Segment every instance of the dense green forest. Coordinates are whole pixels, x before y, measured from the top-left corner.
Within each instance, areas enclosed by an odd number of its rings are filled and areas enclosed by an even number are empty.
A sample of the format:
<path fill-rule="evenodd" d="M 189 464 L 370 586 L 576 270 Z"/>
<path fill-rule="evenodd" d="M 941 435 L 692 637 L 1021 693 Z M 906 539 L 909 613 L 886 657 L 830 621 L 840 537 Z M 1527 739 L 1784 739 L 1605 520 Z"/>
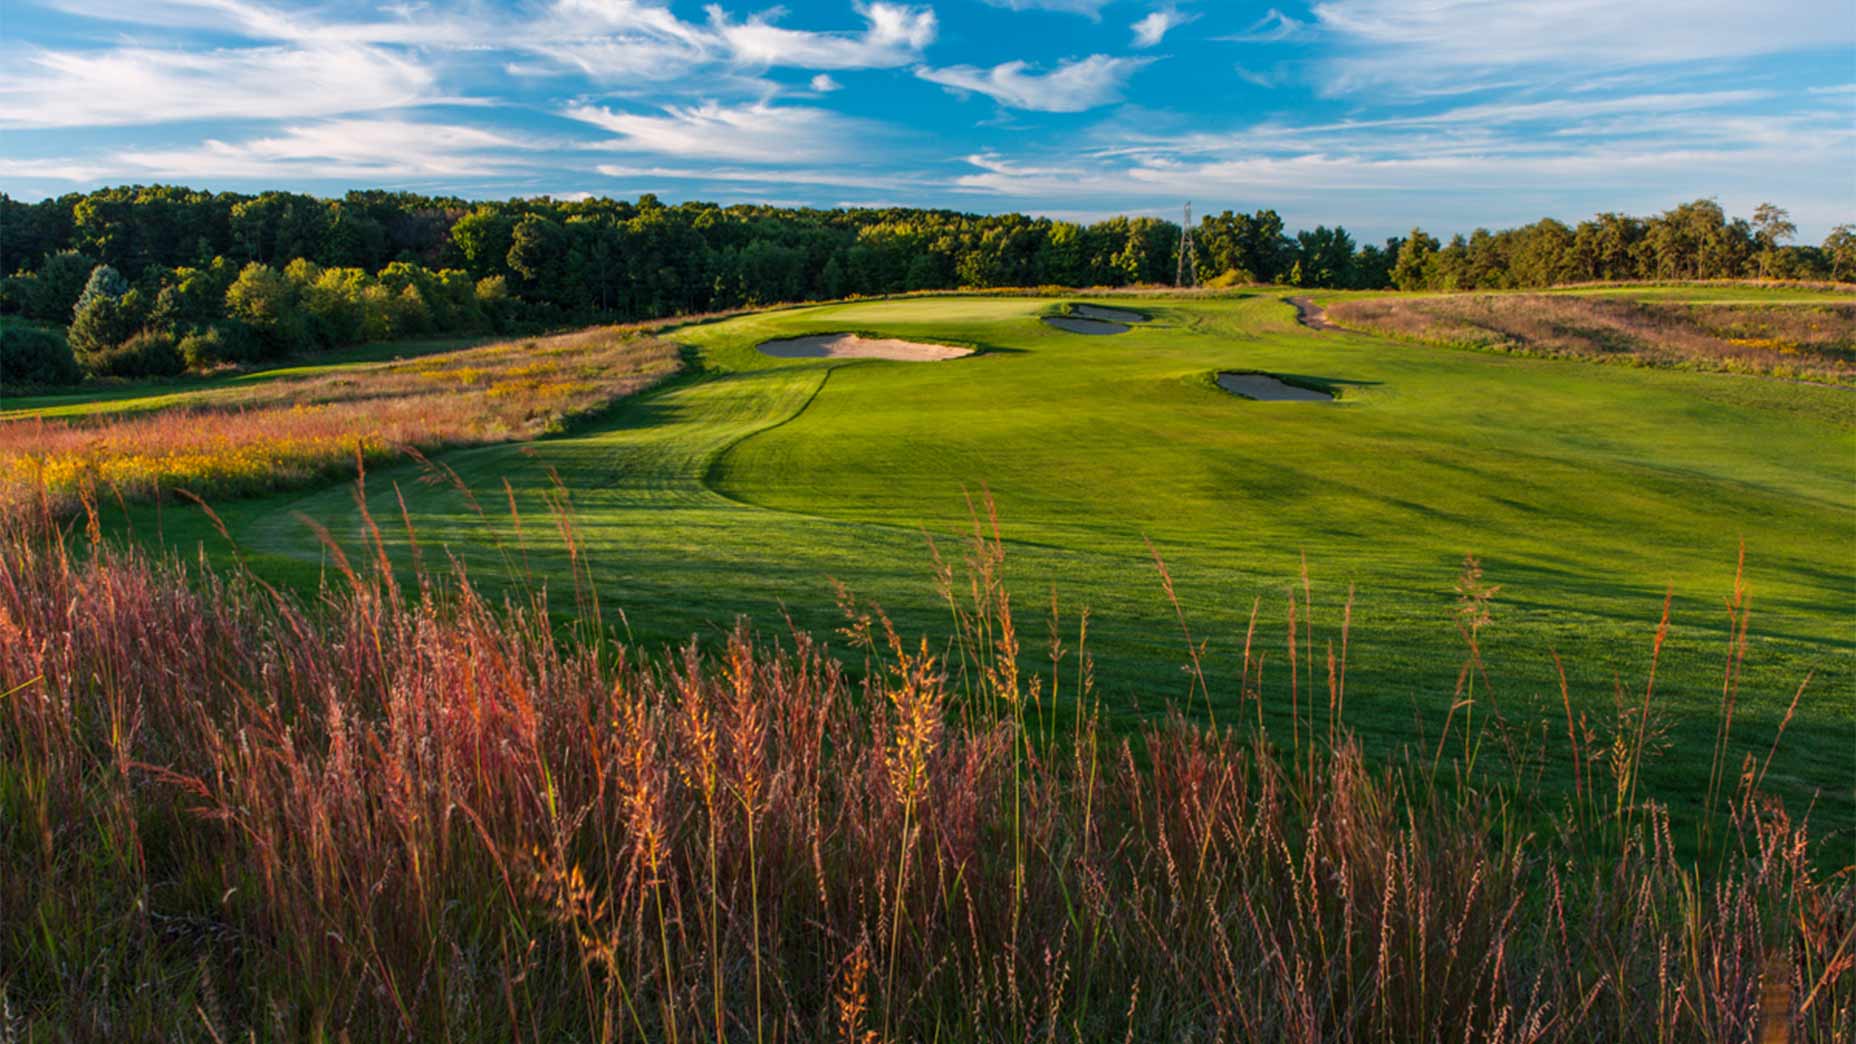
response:
<path fill-rule="evenodd" d="M 587 320 L 634 320 L 799 300 L 956 288 L 1162 284 L 1173 281 L 1180 228 L 1148 217 L 1117 217 L 1089 225 L 1040 218 L 913 209 L 820 210 L 639 200 L 533 198 L 488 203 L 378 191 L 354 191 L 337 200 L 283 192 L 218 193 L 166 186 L 135 185 L 24 203 L 0 194 L 0 313 L 68 329 L 68 342 L 40 326 L 0 324 L 0 383 L 58 383 L 91 375 L 160 375 L 359 342 L 444 333 L 503 332 Z M 1380 244 L 1357 244 L 1344 228 L 1288 232 L 1274 210 L 1207 215 L 1195 229 L 1197 270 L 1215 284 L 1278 283 L 1310 287 L 1432 289 L 1512 288 L 1588 280 L 1848 277 L 1856 273 L 1856 228 L 1841 226 L 1819 247 L 1789 245 L 1796 234 L 1783 210 L 1765 205 L 1749 220 L 1728 217 L 1714 201 L 1700 199 L 1646 219 L 1606 213 L 1572 227 L 1549 218 L 1517 229 L 1454 236 L 1447 244 L 1418 229 Z"/>

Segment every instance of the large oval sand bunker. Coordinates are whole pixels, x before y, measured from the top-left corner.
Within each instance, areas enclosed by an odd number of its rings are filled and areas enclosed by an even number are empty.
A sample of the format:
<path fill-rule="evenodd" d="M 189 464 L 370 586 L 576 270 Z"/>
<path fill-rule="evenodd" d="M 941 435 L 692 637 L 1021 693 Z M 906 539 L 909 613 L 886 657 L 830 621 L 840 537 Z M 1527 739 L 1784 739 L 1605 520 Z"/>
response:
<path fill-rule="evenodd" d="M 760 344 L 757 350 L 766 355 L 779 358 L 837 358 L 880 359 L 902 361 L 938 361 L 970 355 L 974 351 L 970 348 L 885 338 L 868 338 L 853 334 L 824 334 L 768 341 Z"/>
<path fill-rule="evenodd" d="M 1330 392 L 1289 382 L 1273 375 L 1256 372 L 1222 372 L 1217 375 L 1217 383 L 1223 390 L 1244 398 L 1259 401 L 1304 402 L 1332 402 L 1335 396 Z"/>

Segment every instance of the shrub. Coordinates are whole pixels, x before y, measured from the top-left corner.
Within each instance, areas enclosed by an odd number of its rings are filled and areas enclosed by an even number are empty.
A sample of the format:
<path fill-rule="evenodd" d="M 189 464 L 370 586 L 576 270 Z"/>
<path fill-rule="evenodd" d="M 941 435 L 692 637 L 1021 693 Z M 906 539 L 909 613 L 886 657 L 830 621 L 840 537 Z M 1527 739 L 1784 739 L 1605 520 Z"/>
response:
<path fill-rule="evenodd" d="M 0 314 L 9 315 L 18 315 L 23 313 L 36 290 L 37 277 L 35 273 L 24 271 L 0 279 Z"/>
<path fill-rule="evenodd" d="M 309 340 L 308 327 L 299 305 L 297 287 L 293 282 L 271 267 L 254 262 L 245 266 L 226 292 L 226 309 L 229 315 L 250 325 L 268 356 L 286 355 L 307 346 Z"/>
<path fill-rule="evenodd" d="M 187 334 L 179 340 L 177 348 L 185 366 L 190 369 L 209 369 L 222 365 L 251 361 L 258 357 L 259 347 L 249 327 L 237 321 L 226 321 L 208 325 Z"/>
<path fill-rule="evenodd" d="M 54 385 L 75 383 L 82 377 L 71 349 L 65 339 L 52 329 L 18 324 L 0 325 L 0 388 L 15 388 L 22 385 Z"/>
<path fill-rule="evenodd" d="M 186 365 L 172 333 L 164 330 L 144 330 L 129 337 L 119 344 L 84 354 L 83 367 L 96 376 L 141 377 L 171 376 L 181 373 Z"/>
<path fill-rule="evenodd" d="M 474 284 L 473 293 L 475 304 L 493 331 L 502 332 L 508 330 L 513 310 L 513 304 L 505 278 L 499 275 L 480 279 Z"/>

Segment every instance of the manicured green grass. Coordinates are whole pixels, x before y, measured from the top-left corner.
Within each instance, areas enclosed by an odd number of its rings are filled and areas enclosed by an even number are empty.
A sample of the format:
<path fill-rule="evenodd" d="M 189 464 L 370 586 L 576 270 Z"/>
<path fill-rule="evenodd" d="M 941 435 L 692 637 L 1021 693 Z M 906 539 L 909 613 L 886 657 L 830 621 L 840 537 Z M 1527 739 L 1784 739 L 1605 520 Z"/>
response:
<path fill-rule="evenodd" d="M 1274 728 L 1288 724 L 1287 600 L 1307 556 L 1318 649 L 1340 644 L 1340 608 L 1355 589 L 1347 713 L 1375 750 L 1436 745 L 1463 659 L 1452 587 L 1466 553 L 1480 556 L 1489 582 L 1503 585 L 1482 640 L 1495 702 L 1551 758 L 1565 757 L 1565 726 L 1551 653 L 1565 661 L 1575 711 L 1598 721 L 1641 701 L 1665 590 L 1676 593 L 1652 706 L 1669 748 L 1647 771 L 1654 793 L 1698 799 L 1707 777 L 1727 643 L 1725 610 L 1743 537 L 1754 619 L 1735 742 L 1764 750 L 1799 684 L 1811 678 L 1769 783 L 1792 797 L 1821 796 L 1817 819 L 1845 832 L 1856 822 L 1856 573 L 1856 394 L 1773 381 L 1414 347 L 1344 332 L 1310 333 L 1276 295 L 1140 301 L 1157 320 L 1120 337 L 1079 337 L 1039 322 L 1056 300 L 958 297 L 862 302 L 749 316 L 679 331 L 700 368 L 564 438 L 451 453 L 443 458 L 490 509 L 491 523 L 410 466 L 369 475 L 370 504 L 391 548 L 404 544 L 393 487 L 403 493 L 429 563 L 443 544 L 484 583 L 523 570 L 565 599 L 573 570 L 541 503 L 554 468 L 574 498 L 579 542 L 608 618 L 650 644 L 721 634 L 735 614 L 824 631 L 838 624 L 831 579 L 886 607 L 906 631 L 946 635 L 949 615 L 936 596 L 927 534 L 955 558 L 971 495 L 995 498 L 1028 655 L 1040 655 L 1053 591 L 1071 644 L 1082 606 L 1105 709 L 1124 724 L 1187 696 L 1186 646 L 1148 554 L 1147 541 L 1165 557 L 1223 717 L 1235 714 L 1236 664 L 1254 598 Z M 318 520 L 354 548 L 362 532 L 350 490 L 342 488 L 218 505 L 249 563 L 270 579 L 313 584 L 329 560 L 299 516 Z M 766 359 L 753 346 L 767 338 L 852 330 L 981 346 L 981 355 L 942 363 Z M 1212 377 L 1222 369 L 1257 369 L 1329 383 L 1341 393 L 1333 405 L 1249 402 L 1218 391 Z M 166 540 L 184 548 L 221 543 L 198 517 L 169 506 L 158 523 Z M 527 517 L 520 538 L 501 515 L 506 478 Z M 144 537 L 157 531 L 154 512 L 138 510 L 132 523 Z"/>

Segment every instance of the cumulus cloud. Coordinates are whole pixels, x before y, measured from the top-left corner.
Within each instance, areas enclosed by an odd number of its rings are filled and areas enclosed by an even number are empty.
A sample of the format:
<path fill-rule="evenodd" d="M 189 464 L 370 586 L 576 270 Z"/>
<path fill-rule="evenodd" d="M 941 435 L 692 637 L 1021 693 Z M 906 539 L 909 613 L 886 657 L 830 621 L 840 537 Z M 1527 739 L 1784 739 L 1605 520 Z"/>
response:
<path fill-rule="evenodd" d="M 985 69 L 968 66 L 916 69 L 918 77 L 953 89 L 986 95 L 1009 107 L 1043 112 L 1080 112 L 1119 100 L 1127 81 L 1148 59 L 1121 58 L 1098 54 L 1081 59 L 1062 62 L 1047 74 L 1034 71 L 1026 61 L 1011 61 Z"/>
<path fill-rule="evenodd" d="M 1197 19 L 1196 15 L 1183 14 L 1176 8 L 1168 6 L 1154 10 L 1133 24 L 1134 44 L 1137 48 L 1148 48 L 1158 45 L 1170 30 Z"/>

